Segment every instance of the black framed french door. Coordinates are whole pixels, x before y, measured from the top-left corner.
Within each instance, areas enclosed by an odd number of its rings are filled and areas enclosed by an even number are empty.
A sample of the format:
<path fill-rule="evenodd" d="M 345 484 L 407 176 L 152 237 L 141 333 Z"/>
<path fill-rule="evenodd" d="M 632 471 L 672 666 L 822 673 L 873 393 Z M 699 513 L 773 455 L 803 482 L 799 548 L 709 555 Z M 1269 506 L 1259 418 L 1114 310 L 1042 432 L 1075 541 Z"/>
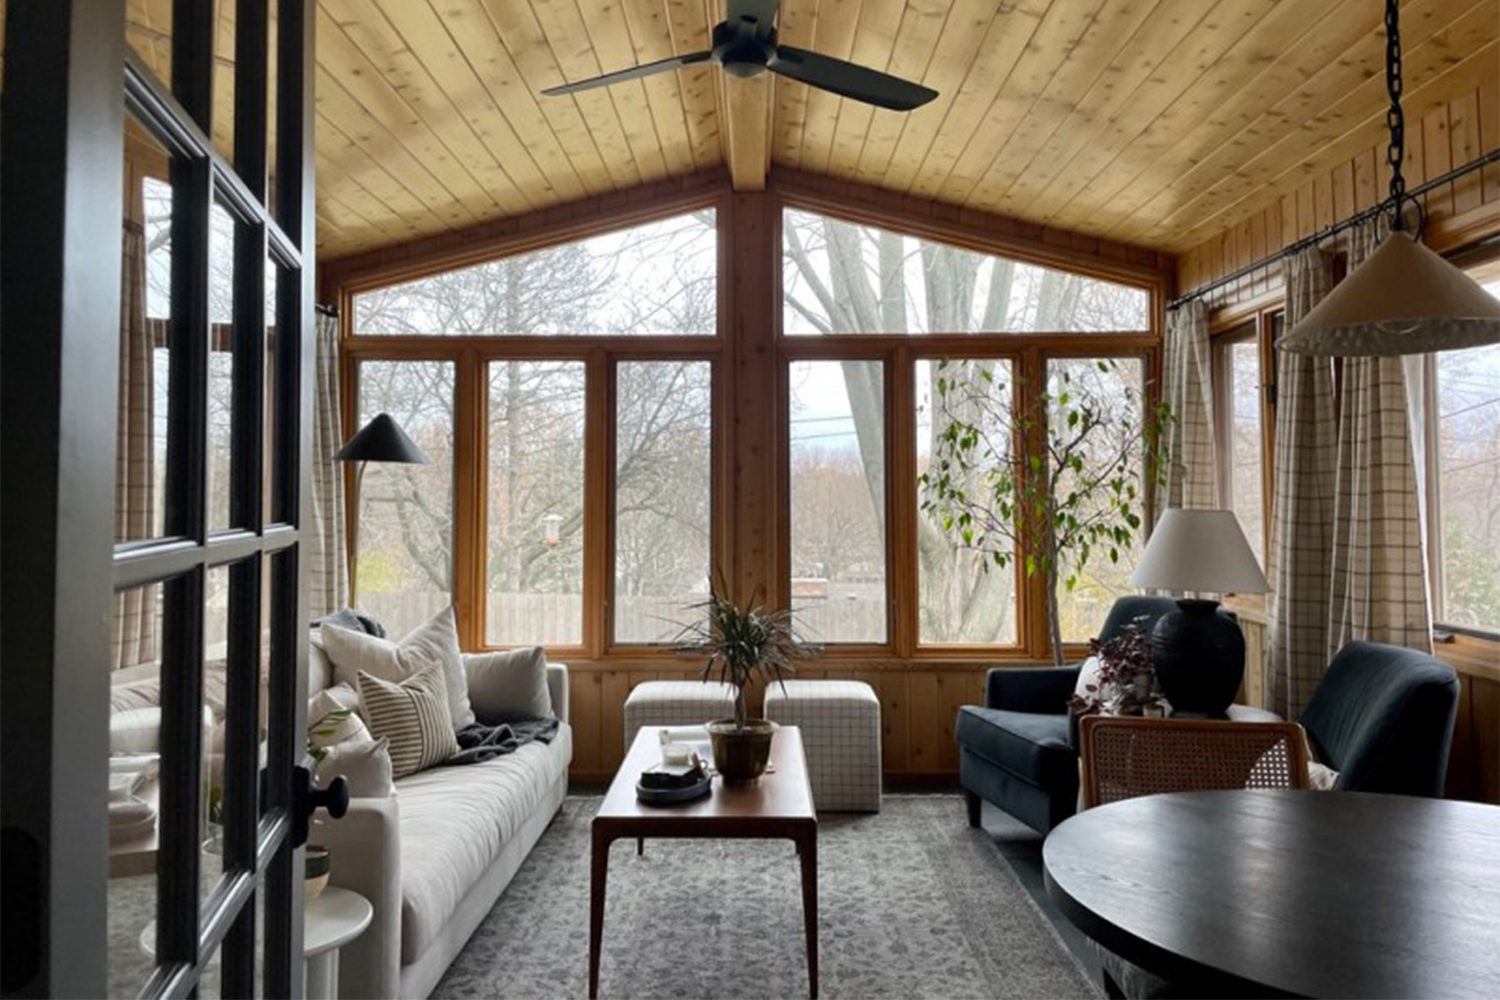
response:
<path fill-rule="evenodd" d="M 125 0 L 11 0 L 6 6 L 3 103 L 0 107 L 0 421 L 3 427 L 0 708 L 6 996 L 301 996 L 302 854 L 309 804 L 304 758 L 308 607 L 300 562 L 309 508 L 314 277 L 312 105 L 314 0 L 235 0 L 230 62 L 220 53 L 226 21 L 210 0 L 174 0 L 169 27 L 151 41 L 159 63 L 128 47 Z"/>

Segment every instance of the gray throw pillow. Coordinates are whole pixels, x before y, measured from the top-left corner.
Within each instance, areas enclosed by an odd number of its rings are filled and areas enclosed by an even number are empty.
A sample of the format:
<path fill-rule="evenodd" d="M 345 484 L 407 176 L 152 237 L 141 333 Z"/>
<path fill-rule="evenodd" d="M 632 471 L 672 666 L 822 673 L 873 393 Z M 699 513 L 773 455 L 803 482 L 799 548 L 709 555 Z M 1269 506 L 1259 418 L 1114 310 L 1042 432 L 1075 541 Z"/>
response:
<path fill-rule="evenodd" d="M 343 776 L 346 780 L 351 798 L 387 798 L 393 793 L 393 768 L 389 750 L 389 740 L 383 737 L 379 739 L 349 740 L 326 748 L 326 754 L 317 767 L 318 785 L 325 788 L 334 777 Z"/>
<path fill-rule="evenodd" d="M 553 716 L 554 712 L 547 683 L 545 652 L 540 646 L 500 652 L 464 655 L 464 665 L 467 676 L 470 703 L 477 716 L 490 717 L 519 714 L 545 718 Z"/>

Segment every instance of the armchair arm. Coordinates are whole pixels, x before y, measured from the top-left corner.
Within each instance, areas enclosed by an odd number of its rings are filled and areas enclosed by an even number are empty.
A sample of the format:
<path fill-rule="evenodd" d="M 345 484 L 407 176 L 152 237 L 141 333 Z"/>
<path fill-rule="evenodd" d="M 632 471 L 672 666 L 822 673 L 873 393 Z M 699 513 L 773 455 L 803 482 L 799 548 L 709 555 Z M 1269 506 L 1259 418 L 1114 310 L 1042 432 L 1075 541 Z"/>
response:
<path fill-rule="evenodd" d="M 396 997 L 400 989 L 402 902 L 398 798 L 392 796 L 383 798 L 365 797 L 352 799 L 347 813 L 336 821 L 319 812 L 321 823 L 313 837 L 330 850 L 330 884 L 362 894 L 372 905 L 374 913 L 371 925 L 358 937 L 342 947 L 338 988 L 341 998 Z"/>
<path fill-rule="evenodd" d="M 986 675 L 986 707 L 1028 713 L 1058 715 L 1067 712 L 1067 703 L 1077 683 L 1079 667 L 1075 665 L 1062 667 L 1032 668 L 991 668 Z"/>
<path fill-rule="evenodd" d="M 546 668 L 546 679 L 554 715 L 561 721 L 565 723 L 569 722 L 569 678 L 567 665 L 548 662 Z"/>

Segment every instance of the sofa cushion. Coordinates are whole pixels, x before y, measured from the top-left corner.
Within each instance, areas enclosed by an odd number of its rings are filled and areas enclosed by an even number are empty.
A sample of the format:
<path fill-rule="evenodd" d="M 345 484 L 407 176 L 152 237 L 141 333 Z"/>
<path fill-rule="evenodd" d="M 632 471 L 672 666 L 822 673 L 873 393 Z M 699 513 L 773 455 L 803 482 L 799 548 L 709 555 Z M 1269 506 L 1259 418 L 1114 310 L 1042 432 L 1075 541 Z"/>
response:
<path fill-rule="evenodd" d="M 450 718 L 454 729 L 462 728 L 475 722 L 469 701 L 467 682 L 457 637 L 454 610 L 450 605 L 409 633 L 398 643 L 364 633 L 343 629 L 328 621 L 321 628 L 322 645 L 333 665 L 333 680 L 358 689 L 357 676 L 361 670 L 384 681 L 398 682 L 430 663 L 439 663 L 442 668 Z"/>
<path fill-rule="evenodd" d="M 551 744 L 532 742 L 507 755 L 480 764 L 436 768 L 398 780 L 402 882 L 402 965 L 413 963 L 423 954 L 521 825 L 540 807 L 552 785 L 565 776 L 572 754 L 570 726 L 563 723 Z"/>
<path fill-rule="evenodd" d="M 389 738 L 394 776 L 400 777 L 437 765 L 457 753 L 458 747 L 449 714 L 441 664 L 434 663 L 398 683 L 387 682 L 362 670 L 357 677 L 361 704 L 372 736 Z"/>
<path fill-rule="evenodd" d="M 1037 786 L 1049 787 L 1057 783 L 1077 780 L 1077 755 L 1069 743 L 1068 718 L 1066 714 L 1041 714 L 1016 712 L 965 705 L 960 711 L 955 737 L 959 745 L 982 758 Z"/>

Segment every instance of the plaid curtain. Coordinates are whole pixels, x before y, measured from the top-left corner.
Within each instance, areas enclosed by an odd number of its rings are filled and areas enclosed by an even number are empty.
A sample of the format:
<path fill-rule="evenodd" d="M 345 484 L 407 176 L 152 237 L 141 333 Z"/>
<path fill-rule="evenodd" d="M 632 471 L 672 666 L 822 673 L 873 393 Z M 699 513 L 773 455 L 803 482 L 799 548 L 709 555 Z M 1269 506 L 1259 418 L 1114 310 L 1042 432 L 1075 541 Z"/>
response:
<path fill-rule="evenodd" d="M 122 541 L 148 539 L 158 534 L 156 511 L 154 400 L 155 391 L 154 350 L 158 342 L 166 346 L 166 321 L 146 318 L 146 252 L 143 228 L 139 222 L 128 220 L 124 223 L 119 351 L 119 389 L 117 401 L 116 539 Z M 129 589 L 116 595 L 111 654 L 112 670 L 157 660 L 158 656 L 158 584 Z"/>
<path fill-rule="evenodd" d="M 1157 490 L 1156 517 L 1169 508 L 1217 508 L 1211 365 L 1206 304 L 1195 298 L 1169 314 L 1164 352 L 1163 379 L 1163 400 L 1170 406 L 1173 419 L 1166 432 L 1163 454 L 1166 465 L 1166 481 Z"/>
<path fill-rule="evenodd" d="M 308 548 L 310 560 L 309 583 L 311 619 L 316 619 L 345 607 L 348 587 L 344 525 L 343 468 L 333 457 L 343 444 L 338 365 L 338 325 L 336 317 L 320 313 L 316 317 L 314 387 L 312 498 L 312 522 Z"/>
<path fill-rule="evenodd" d="M 1268 596 L 1268 668 L 1271 708 L 1289 719 L 1296 719 L 1326 668 L 1334 521 L 1334 502 L 1337 460 L 1332 366 L 1329 358 L 1283 353 L 1278 358 L 1278 397 L 1275 426 L 1275 481 Z M 1295 326 L 1331 289 L 1328 264 L 1320 250 L 1313 246 L 1291 257 L 1287 263 L 1285 328 Z"/>
<path fill-rule="evenodd" d="M 1330 617 L 1326 655 L 1330 658 L 1350 639 L 1398 644 L 1431 653 L 1431 619 L 1423 529 L 1409 412 L 1405 365 L 1403 358 L 1351 357 L 1343 361 L 1335 500 Z M 1351 272 L 1374 250 L 1385 233 L 1384 222 L 1373 222 L 1352 231 L 1348 267 Z"/>

